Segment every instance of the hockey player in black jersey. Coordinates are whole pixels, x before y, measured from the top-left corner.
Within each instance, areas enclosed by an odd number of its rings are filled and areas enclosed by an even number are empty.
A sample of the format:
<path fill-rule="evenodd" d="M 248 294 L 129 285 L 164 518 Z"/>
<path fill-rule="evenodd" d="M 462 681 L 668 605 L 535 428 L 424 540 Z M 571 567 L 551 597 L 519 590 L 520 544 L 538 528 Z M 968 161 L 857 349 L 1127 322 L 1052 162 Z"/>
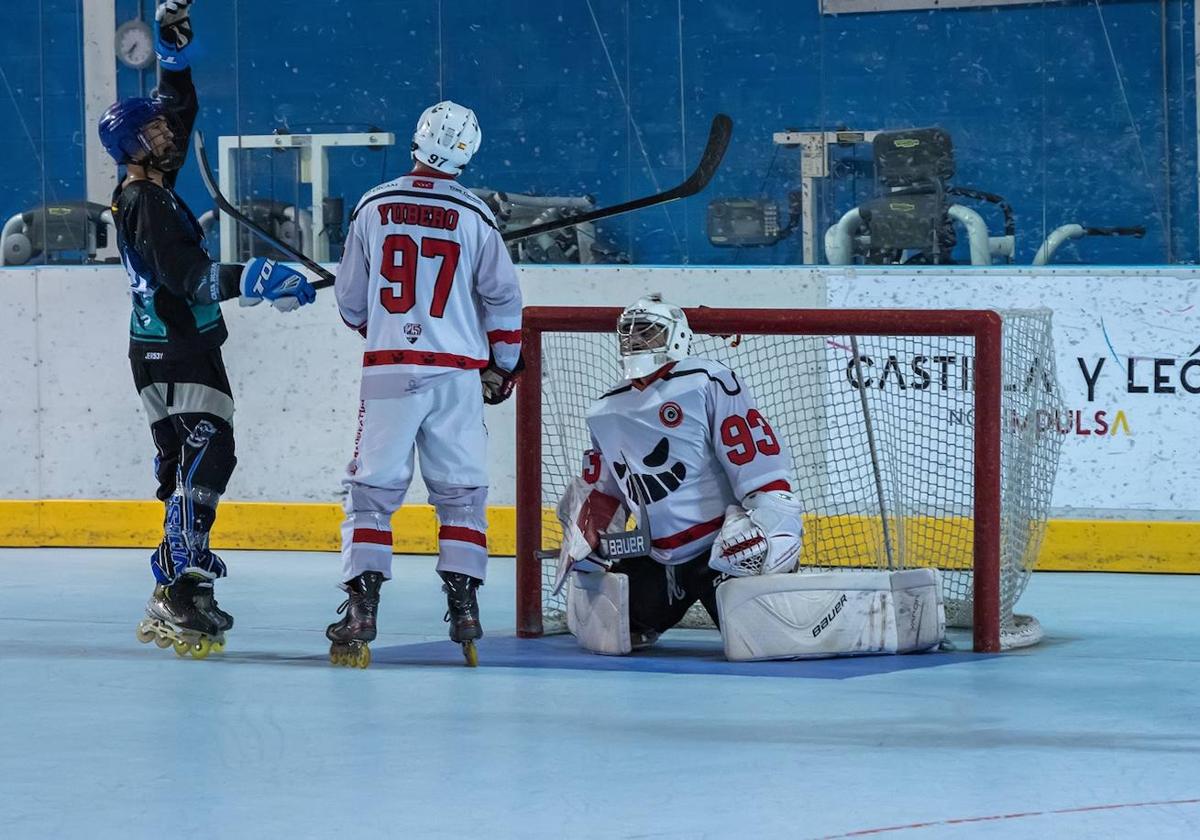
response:
<path fill-rule="evenodd" d="M 193 33 L 189 14 L 192 0 L 169 0 L 157 6 L 157 51 L 162 73 L 155 97 L 120 100 L 106 111 L 99 124 L 100 139 L 114 160 L 127 169 L 111 200 L 119 250 L 131 283 L 130 356 L 134 382 L 145 406 L 157 454 L 154 461 L 158 497 L 165 505 L 163 539 L 150 561 L 156 584 L 137 637 L 200 658 L 224 646 L 224 632 L 233 626 L 232 616 L 220 609 L 213 595 L 213 582 L 227 573 L 223 561 L 208 548 L 218 503 L 236 463 L 232 422 L 234 403 L 220 348 L 228 335 L 219 304 L 238 296 L 243 306 L 268 300 L 280 311 L 290 311 L 315 299 L 315 292 L 304 276 L 284 265 L 259 257 L 245 265 L 215 263 L 205 251 L 199 222 L 173 189 L 199 107 L 187 56 Z"/>

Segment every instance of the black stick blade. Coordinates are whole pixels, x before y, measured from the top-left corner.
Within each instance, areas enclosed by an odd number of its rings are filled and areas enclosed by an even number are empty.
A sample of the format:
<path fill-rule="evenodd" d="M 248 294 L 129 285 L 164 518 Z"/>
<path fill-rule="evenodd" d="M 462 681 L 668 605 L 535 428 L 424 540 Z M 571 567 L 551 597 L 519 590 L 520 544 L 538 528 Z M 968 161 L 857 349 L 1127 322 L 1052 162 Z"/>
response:
<path fill-rule="evenodd" d="M 732 119 L 728 115 L 718 114 L 714 118 L 710 128 L 710 134 L 700 161 L 696 169 L 679 189 L 685 190 L 682 197 L 695 194 L 705 188 L 717 171 L 727 150 L 732 135 L 733 125 Z"/>
<path fill-rule="evenodd" d="M 692 196 L 704 189 L 718 170 L 731 138 L 733 126 L 732 120 L 728 115 L 719 114 L 713 119 L 708 140 L 699 164 L 684 182 L 669 190 L 612 206 L 504 233 L 502 239 L 509 242 L 666 203 Z"/>

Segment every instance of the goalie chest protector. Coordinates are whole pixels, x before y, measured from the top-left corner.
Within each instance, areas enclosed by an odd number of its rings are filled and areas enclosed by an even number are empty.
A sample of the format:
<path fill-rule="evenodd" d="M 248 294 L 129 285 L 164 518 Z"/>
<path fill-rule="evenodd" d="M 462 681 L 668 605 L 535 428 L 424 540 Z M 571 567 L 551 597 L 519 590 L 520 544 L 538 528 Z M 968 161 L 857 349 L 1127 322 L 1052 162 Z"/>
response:
<path fill-rule="evenodd" d="M 754 405 L 742 382 L 732 371 L 717 362 L 687 357 L 640 388 L 626 381 L 597 400 L 588 412 L 587 423 L 612 480 L 617 483 L 627 508 L 637 512 L 639 499 L 646 504 L 652 538 L 652 556 L 661 563 L 684 563 L 709 549 L 724 520 L 725 508 L 761 486 L 787 478 L 789 461 L 766 423 L 750 432 L 751 457 L 746 458 L 746 446 L 726 446 L 719 431 L 730 417 L 744 418 Z M 775 447 L 754 448 L 754 441 L 769 436 Z"/>

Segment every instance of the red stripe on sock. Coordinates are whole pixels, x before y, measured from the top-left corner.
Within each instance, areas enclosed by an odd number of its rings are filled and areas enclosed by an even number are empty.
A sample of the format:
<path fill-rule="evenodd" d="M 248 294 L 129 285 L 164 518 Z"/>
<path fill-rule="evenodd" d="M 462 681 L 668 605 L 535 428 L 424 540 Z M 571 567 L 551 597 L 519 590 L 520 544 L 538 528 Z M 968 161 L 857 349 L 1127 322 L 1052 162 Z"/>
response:
<path fill-rule="evenodd" d="M 389 546 L 392 546 L 392 533 L 389 531 L 383 531 L 375 529 L 358 528 L 353 531 L 352 542 L 357 543 L 369 543 Z"/>
<path fill-rule="evenodd" d="M 439 540 L 446 539 L 471 543 L 486 548 L 486 535 L 482 532 L 469 528 L 457 526 L 440 526 L 438 534 Z"/>

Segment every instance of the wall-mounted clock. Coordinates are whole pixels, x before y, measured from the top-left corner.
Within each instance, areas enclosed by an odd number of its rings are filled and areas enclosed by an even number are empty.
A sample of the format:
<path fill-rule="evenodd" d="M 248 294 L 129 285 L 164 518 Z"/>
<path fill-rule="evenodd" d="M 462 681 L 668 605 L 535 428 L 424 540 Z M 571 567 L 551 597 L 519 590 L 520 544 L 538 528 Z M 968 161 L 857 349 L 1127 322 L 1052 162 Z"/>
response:
<path fill-rule="evenodd" d="M 152 28 L 141 20 L 133 19 L 123 23 L 116 31 L 115 36 L 116 56 L 123 64 L 134 69 L 143 70 L 153 65 L 156 59 L 153 42 L 154 38 Z"/>

